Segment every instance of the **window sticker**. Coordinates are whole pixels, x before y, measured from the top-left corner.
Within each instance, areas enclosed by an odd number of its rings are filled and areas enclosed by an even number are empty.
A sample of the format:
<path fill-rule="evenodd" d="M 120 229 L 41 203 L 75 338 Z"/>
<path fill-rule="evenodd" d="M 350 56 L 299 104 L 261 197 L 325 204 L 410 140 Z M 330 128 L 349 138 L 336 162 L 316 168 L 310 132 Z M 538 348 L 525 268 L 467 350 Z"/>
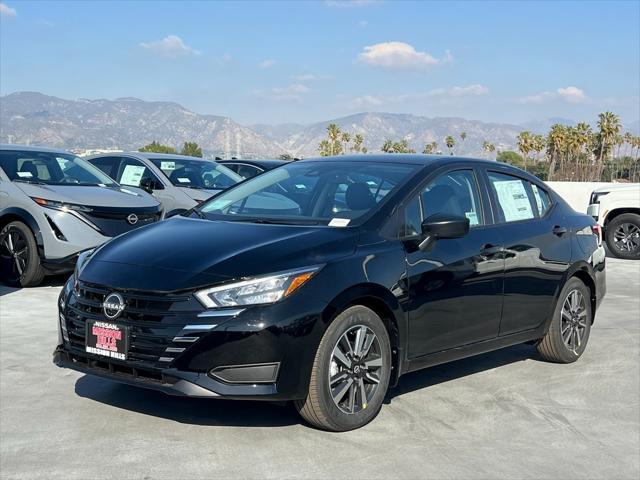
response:
<path fill-rule="evenodd" d="M 26 172 L 19 171 L 21 172 L 17 172 L 17 175 L 22 178 L 32 178 L 33 176 L 31 172 L 24 171 Z"/>
<path fill-rule="evenodd" d="M 475 226 L 479 224 L 478 219 L 476 212 L 472 211 L 465 213 L 466 218 L 468 218 L 471 226 Z"/>
<path fill-rule="evenodd" d="M 494 181 L 494 185 L 500 205 L 504 213 L 505 219 L 508 222 L 529 219 L 534 217 L 531 205 L 523 182 L 519 180 L 511 180 L 507 181 Z"/>
<path fill-rule="evenodd" d="M 122 174 L 120 182 L 121 184 L 130 186 L 139 187 L 146 167 L 137 165 L 126 165 Z"/>
<path fill-rule="evenodd" d="M 58 157 L 56 157 L 56 160 L 59 166 L 63 171 L 67 169 L 69 166 L 70 161 L 66 159 Z"/>
<path fill-rule="evenodd" d="M 350 221 L 350 219 L 337 218 L 333 218 L 329 223 L 328 226 L 339 227 L 344 227 L 348 225 Z"/>
<path fill-rule="evenodd" d="M 160 169 L 163 170 L 172 171 L 176 169 L 175 165 L 175 161 L 161 161 Z"/>
<path fill-rule="evenodd" d="M 183 183 L 191 183 L 189 178 L 181 177 L 179 177 L 177 178 L 178 182 Z"/>

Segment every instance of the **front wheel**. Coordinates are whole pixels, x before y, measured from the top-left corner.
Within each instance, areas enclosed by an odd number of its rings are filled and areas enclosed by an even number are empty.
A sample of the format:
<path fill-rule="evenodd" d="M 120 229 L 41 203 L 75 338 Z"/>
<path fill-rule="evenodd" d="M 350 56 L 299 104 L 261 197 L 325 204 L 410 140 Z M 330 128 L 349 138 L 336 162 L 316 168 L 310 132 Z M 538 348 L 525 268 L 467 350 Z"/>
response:
<path fill-rule="evenodd" d="M 369 308 L 359 305 L 348 308 L 338 315 L 328 328 L 319 345 L 313 365 L 307 399 L 296 401 L 296 407 L 305 420 L 319 428 L 331 431 L 345 431 L 362 427 L 371 421 L 380 411 L 388 387 L 391 370 L 391 352 L 389 336 L 386 328 L 379 316 Z"/>
<path fill-rule="evenodd" d="M 37 245 L 33 234 L 27 225 L 19 221 L 14 221 L 5 226 L 0 233 L 0 269 L 2 272 L 2 277 L 7 279 L 9 285 L 20 287 L 30 287 L 39 285 L 44 277 L 44 271 L 41 266 L 40 259 L 37 249 Z"/>
<path fill-rule="evenodd" d="M 572 276 L 565 285 L 560 295 L 549 329 L 537 347 L 539 353 L 545 360 L 558 363 L 573 363 L 581 356 L 585 349 L 589 338 L 592 321 L 592 311 L 589 288 L 579 279 Z"/>
<path fill-rule="evenodd" d="M 640 215 L 632 213 L 627 213 L 616 216 L 607 226 L 605 235 L 607 246 L 612 254 L 619 258 L 628 259 L 640 259 Z"/>

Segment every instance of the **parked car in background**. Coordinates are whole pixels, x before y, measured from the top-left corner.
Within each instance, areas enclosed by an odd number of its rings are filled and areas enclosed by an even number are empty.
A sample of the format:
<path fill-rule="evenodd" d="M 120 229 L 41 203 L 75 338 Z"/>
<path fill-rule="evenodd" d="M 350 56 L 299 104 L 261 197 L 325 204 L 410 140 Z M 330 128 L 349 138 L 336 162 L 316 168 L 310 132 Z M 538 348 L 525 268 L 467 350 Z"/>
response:
<path fill-rule="evenodd" d="M 505 164 L 456 157 L 388 154 L 329 157 L 293 162 L 236 185 L 185 214 L 119 238 L 79 259 L 74 276 L 64 287 L 59 298 L 59 340 L 53 361 L 60 366 L 175 395 L 230 399 L 293 400 L 299 412 L 312 426 L 340 432 L 361 427 L 378 415 L 387 391 L 406 372 L 524 342 L 534 343 L 543 359 L 560 363 L 575 362 L 585 350 L 596 310 L 605 293 L 605 256 L 593 218 L 576 212 L 536 177 Z"/>
<path fill-rule="evenodd" d="M 160 220 L 162 211 L 157 200 L 139 189 L 123 188 L 99 170 L 77 156 L 61 150 L 15 145 L 0 145 L 0 271 L 2 280 L 13 285 L 25 287 L 38 285 L 46 274 L 60 273 L 73 270 L 78 254 L 82 251 L 102 244 L 117 235 Z"/>
<path fill-rule="evenodd" d="M 291 161 L 275 159 L 242 160 L 234 159 L 229 160 L 220 160 L 217 162 L 232 170 L 244 178 L 250 178 L 261 174 L 265 172 L 292 162 Z"/>
<path fill-rule="evenodd" d="M 589 203 L 588 212 L 598 223 L 603 231 L 603 236 L 611 253 L 617 257 L 627 259 L 640 259 L 640 184 L 613 184 L 609 186 L 598 188 L 592 192 Z"/>
<path fill-rule="evenodd" d="M 167 217 L 182 213 L 215 194 L 241 181 L 242 177 L 229 169 L 213 161 L 197 157 L 146 152 L 124 152 L 115 154 L 101 154 L 88 157 L 87 160 L 122 185 L 139 187 L 150 193 L 160 201 Z"/>

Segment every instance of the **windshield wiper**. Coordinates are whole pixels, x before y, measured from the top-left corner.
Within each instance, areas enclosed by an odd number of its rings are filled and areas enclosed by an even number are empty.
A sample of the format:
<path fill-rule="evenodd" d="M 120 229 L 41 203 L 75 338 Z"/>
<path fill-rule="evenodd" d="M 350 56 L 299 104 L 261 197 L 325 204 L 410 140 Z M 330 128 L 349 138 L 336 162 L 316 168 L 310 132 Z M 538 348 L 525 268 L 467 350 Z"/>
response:
<path fill-rule="evenodd" d="M 249 223 L 283 225 L 316 225 L 319 223 L 317 221 L 309 220 L 285 219 L 274 219 L 255 217 L 238 218 L 234 217 L 232 221 L 245 222 Z"/>
<path fill-rule="evenodd" d="M 30 180 L 18 178 L 13 180 L 15 182 L 26 183 L 31 184 L 44 185 L 48 185 L 45 182 L 37 180 Z"/>

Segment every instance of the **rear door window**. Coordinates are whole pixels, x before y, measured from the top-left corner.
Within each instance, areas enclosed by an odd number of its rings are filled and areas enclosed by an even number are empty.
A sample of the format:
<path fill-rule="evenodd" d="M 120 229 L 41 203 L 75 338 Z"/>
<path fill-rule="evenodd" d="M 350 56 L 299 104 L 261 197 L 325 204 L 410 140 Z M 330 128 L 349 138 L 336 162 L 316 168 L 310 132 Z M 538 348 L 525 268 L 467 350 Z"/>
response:
<path fill-rule="evenodd" d="M 497 204 L 498 216 L 504 222 L 511 222 L 527 220 L 535 218 L 534 210 L 534 206 L 528 192 L 528 182 L 518 177 L 494 172 L 488 172 L 489 181 L 498 205 Z"/>
<path fill-rule="evenodd" d="M 531 184 L 531 187 L 536 204 L 539 217 L 543 217 L 549 209 L 551 205 L 550 197 L 547 191 L 539 187 L 535 184 Z"/>

